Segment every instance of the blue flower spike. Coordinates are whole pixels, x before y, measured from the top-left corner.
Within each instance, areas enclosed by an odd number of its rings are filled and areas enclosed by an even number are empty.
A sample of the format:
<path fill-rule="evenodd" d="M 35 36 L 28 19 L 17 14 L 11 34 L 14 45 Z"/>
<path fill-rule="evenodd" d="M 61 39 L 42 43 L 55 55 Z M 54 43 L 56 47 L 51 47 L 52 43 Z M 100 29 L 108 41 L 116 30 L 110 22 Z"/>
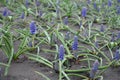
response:
<path fill-rule="evenodd" d="M 100 9 L 97 5 L 95 1 L 93 4 L 94 9 L 98 11 L 99 13 Z"/>
<path fill-rule="evenodd" d="M 37 0 L 35 0 L 35 2 L 36 6 L 40 6 L 40 2 Z"/>
<path fill-rule="evenodd" d="M 78 49 L 78 37 L 76 36 L 74 36 L 74 40 L 72 45 L 72 49 L 73 51 Z"/>
<path fill-rule="evenodd" d="M 117 50 L 116 51 L 113 59 L 115 60 L 119 60 L 120 58 L 120 50 L 119 49 Z"/>
<path fill-rule="evenodd" d="M 120 12 L 120 6 L 116 6 L 116 14 L 118 14 L 119 16 Z"/>
<path fill-rule="evenodd" d="M 99 64 L 98 60 L 96 60 L 93 64 L 92 70 L 95 72 L 98 70 Z"/>
<path fill-rule="evenodd" d="M 89 77 L 92 79 L 94 79 L 95 75 L 95 71 L 94 73 L 91 69 Z"/>
<path fill-rule="evenodd" d="M 118 32 L 117 39 L 117 40 L 120 39 L 120 32 Z"/>
<path fill-rule="evenodd" d="M 27 9 L 29 5 L 29 0 L 25 0 L 25 5 Z"/>
<path fill-rule="evenodd" d="M 30 26 L 30 32 L 33 36 L 36 32 L 36 25 L 34 21 L 32 21 L 29 26 Z"/>
<path fill-rule="evenodd" d="M 92 68 L 90 72 L 90 78 L 92 78 L 93 79 L 98 69 L 99 65 L 99 63 L 97 59 L 93 64 Z"/>
<path fill-rule="evenodd" d="M 87 4 L 90 4 L 91 2 L 91 0 L 87 0 Z"/>
<path fill-rule="evenodd" d="M 108 0 L 108 7 L 111 7 L 112 5 L 112 1 L 110 0 Z"/>
<path fill-rule="evenodd" d="M 87 14 L 87 8 L 85 7 L 83 7 L 81 12 L 81 16 L 85 18 Z"/>
<path fill-rule="evenodd" d="M 7 8 L 5 7 L 3 11 L 2 15 L 6 17 L 7 16 L 9 15 L 9 12 Z"/>
<path fill-rule="evenodd" d="M 102 24 L 101 23 L 100 32 L 104 32 L 104 25 Z"/>
<path fill-rule="evenodd" d="M 59 59 L 61 62 L 64 58 L 65 50 L 64 51 L 64 46 L 62 45 L 60 45 L 59 50 Z"/>
<path fill-rule="evenodd" d="M 109 41 L 114 42 L 115 40 L 115 36 L 113 32 L 112 31 L 111 40 Z"/>
<path fill-rule="evenodd" d="M 26 18 L 25 17 L 25 13 L 23 12 L 20 17 L 22 19 Z"/>
<path fill-rule="evenodd" d="M 93 4 L 94 9 L 97 9 L 97 5 L 95 1 Z"/>
<path fill-rule="evenodd" d="M 117 0 L 118 3 L 120 3 L 120 0 Z"/>

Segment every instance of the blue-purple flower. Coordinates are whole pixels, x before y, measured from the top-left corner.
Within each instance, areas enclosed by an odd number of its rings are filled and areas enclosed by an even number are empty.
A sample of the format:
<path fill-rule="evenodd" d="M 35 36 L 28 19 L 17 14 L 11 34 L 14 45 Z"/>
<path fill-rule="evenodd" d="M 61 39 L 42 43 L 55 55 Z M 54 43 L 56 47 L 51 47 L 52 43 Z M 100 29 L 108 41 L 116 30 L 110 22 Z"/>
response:
<path fill-rule="evenodd" d="M 35 0 L 35 2 L 36 6 L 40 6 L 40 2 L 37 0 Z"/>
<path fill-rule="evenodd" d="M 104 32 L 104 26 L 103 23 L 100 27 L 100 32 Z"/>
<path fill-rule="evenodd" d="M 5 16 L 5 17 L 10 15 L 10 14 L 9 10 L 5 7 L 3 11 L 2 15 Z"/>
<path fill-rule="evenodd" d="M 25 5 L 27 9 L 29 5 L 29 0 L 25 0 Z"/>
<path fill-rule="evenodd" d="M 116 12 L 119 16 L 120 12 L 120 6 L 116 6 Z"/>
<path fill-rule="evenodd" d="M 95 71 L 94 73 L 91 69 L 90 74 L 90 78 L 92 78 L 92 80 L 95 76 Z"/>
<path fill-rule="evenodd" d="M 97 5 L 95 1 L 93 4 L 94 9 L 97 9 Z"/>
<path fill-rule="evenodd" d="M 99 65 L 99 63 L 97 59 L 93 64 L 92 68 L 90 72 L 90 78 L 92 78 L 93 79 L 98 69 Z"/>
<path fill-rule="evenodd" d="M 112 5 L 112 1 L 110 0 L 108 0 L 108 7 L 111 7 Z"/>
<path fill-rule="evenodd" d="M 118 3 L 120 3 L 120 0 L 117 0 Z"/>
<path fill-rule="evenodd" d="M 114 33 L 112 33 L 111 38 L 111 42 L 114 42 L 115 41 L 115 37 Z"/>
<path fill-rule="evenodd" d="M 68 17 L 65 17 L 63 21 L 64 25 L 68 25 Z"/>
<path fill-rule="evenodd" d="M 98 11 L 100 10 L 97 5 L 95 1 L 93 4 L 94 9 Z"/>
<path fill-rule="evenodd" d="M 120 39 L 120 31 L 117 36 L 117 39 Z"/>
<path fill-rule="evenodd" d="M 118 60 L 120 59 L 120 50 L 116 50 L 115 54 L 113 59 Z"/>
<path fill-rule="evenodd" d="M 64 51 L 64 46 L 62 45 L 60 45 L 59 50 L 59 60 L 61 60 L 61 62 L 64 58 L 65 50 Z"/>
<path fill-rule="evenodd" d="M 91 0 L 87 0 L 87 3 L 90 4 L 91 2 Z"/>
<path fill-rule="evenodd" d="M 83 7 L 81 12 L 81 16 L 84 17 L 86 17 L 87 13 L 87 8 L 85 7 Z"/>
<path fill-rule="evenodd" d="M 36 33 L 36 25 L 34 21 L 33 20 L 30 24 L 30 32 L 32 35 Z"/>
<path fill-rule="evenodd" d="M 78 48 L 78 37 L 76 36 L 74 36 L 74 40 L 72 44 L 72 50 L 77 50 Z"/>
<path fill-rule="evenodd" d="M 92 70 L 95 72 L 98 70 L 99 64 L 98 60 L 96 60 L 93 64 Z"/>
<path fill-rule="evenodd" d="M 25 17 L 25 13 L 23 11 L 20 17 L 22 19 L 26 18 Z"/>

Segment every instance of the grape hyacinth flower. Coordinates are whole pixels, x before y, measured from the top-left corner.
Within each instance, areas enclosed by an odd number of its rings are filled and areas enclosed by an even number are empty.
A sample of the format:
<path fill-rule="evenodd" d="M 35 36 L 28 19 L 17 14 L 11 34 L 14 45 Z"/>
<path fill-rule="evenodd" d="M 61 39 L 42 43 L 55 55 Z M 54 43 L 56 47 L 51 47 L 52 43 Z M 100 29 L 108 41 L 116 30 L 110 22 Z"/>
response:
<path fill-rule="evenodd" d="M 117 40 L 120 39 L 120 31 L 117 36 Z"/>
<path fill-rule="evenodd" d="M 93 4 L 94 9 L 97 9 L 97 5 L 95 1 Z"/>
<path fill-rule="evenodd" d="M 112 33 L 111 38 L 111 42 L 114 42 L 115 41 L 115 37 L 114 33 Z"/>
<path fill-rule="evenodd" d="M 85 7 L 83 7 L 81 12 L 81 16 L 85 18 L 87 14 L 87 8 Z"/>
<path fill-rule="evenodd" d="M 35 0 L 35 2 L 36 6 L 40 6 L 40 2 L 37 0 Z"/>
<path fill-rule="evenodd" d="M 117 0 L 118 3 L 120 3 L 120 0 Z"/>
<path fill-rule="evenodd" d="M 34 21 L 33 20 L 30 24 L 30 32 L 32 35 L 36 33 L 36 25 Z"/>
<path fill-rule="evenodd" d="M 112 5 L 112 1 L 110 0 L 108 0 L 108 7 L 111 7 Z"/>
<path fill-rule="evenodd" d="M 72 50 L 77 50 L 78 48 L 78 37 L 76 36 L 74 36 L 74 40 L 72 46 Z"/>
<path fill-rule="evenodd" d="M 59 50 L 59 59 L 61 62 L 64 58 L 65 50 L 64 51 L 64 46 L 62 45 L 60 45 Z"/>
<path fill-rule="evenodd" d="M 25 17 L 25 13 L 23 12 L 20 17 L 22 19 L 26 18 Z"/>
<path fill-rule="evenodd" d="M 120 58 L 120 50 L 116 50 L 115 54 L 113 59 L 115 60 L 119 60 Z"/>
<path fill-rule="evenodd" d="M 87 0 L 87 3 L 90 4 L 91 2 L 91 0 Z"/>
<path fill-rule="evenodd" d="M 97 59 L 93 64 L 92 68 L 90 72 L 90 78 L 92 78 L 93 79 L 98 69 L 99 65 L 99 63 Z"/>
<path fill-rule="evenodd" d="M 93 65 L 92 70 L 95 72 L 98 70 L 99 64 L 98 60 L 96 60 Z"/>
<path fill-rule="evenodd" d="M 97 5 L 95 1 L 93 4 L 94 9 L 98 11 L 99 13 L 100 10 Z"/>
<path fill-rule="evenodd" d="M 95 74 L 96 73 L 91 70 L 89 74 L 89 77 L 93 79 L 94 79 L 95 75 Z"/>
<path fill-rule="evenodd" d="M 120 12 L 120 6 L 116 6 L 116 12 L 119 16 Z"/>
<path fill-rule="evenodd" d="M 10 14 L 8 9 L 5 7 L 3 11 L 2 15 L 6 17 L 6 16 L 10 16 L 8 15 Z"/>
<path fill-rule="evenodd" d="M 63 21 L 64 25 L 68 25 L 68 17 L 65 17 Z"/>
<path fill-rule="evenodd" d="M 104 25 L 102 24 L 100 28 L 100 32 L 104 32 Z"/>
<path fill-rule="evenodd" d="M 29 0 L 25 0 L 25 5 L 27 9 L 29 5 Z"/>

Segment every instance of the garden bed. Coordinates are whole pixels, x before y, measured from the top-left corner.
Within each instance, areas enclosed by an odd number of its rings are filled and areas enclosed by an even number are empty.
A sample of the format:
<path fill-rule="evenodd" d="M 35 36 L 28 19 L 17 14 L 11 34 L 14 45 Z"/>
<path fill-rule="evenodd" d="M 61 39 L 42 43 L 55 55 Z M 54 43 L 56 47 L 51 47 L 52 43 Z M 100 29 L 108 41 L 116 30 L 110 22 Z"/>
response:
<path fill-rule="evenodd" d="M 120 80 L 119 76 L 120 66 L 120 8 L 120 0 L 113 1 L 109 0 L 103 0 L 99 1 L 99 0 L 92 1 L 88 0 L 84 1 L 72 0 L 62 0 L 64 1 L 56 0 L 26 0 L 16 1 L 18 0 L 3 1 L 1 0 L 0 9 L 0 70 L 0 79 L 3 80 Z"/>

